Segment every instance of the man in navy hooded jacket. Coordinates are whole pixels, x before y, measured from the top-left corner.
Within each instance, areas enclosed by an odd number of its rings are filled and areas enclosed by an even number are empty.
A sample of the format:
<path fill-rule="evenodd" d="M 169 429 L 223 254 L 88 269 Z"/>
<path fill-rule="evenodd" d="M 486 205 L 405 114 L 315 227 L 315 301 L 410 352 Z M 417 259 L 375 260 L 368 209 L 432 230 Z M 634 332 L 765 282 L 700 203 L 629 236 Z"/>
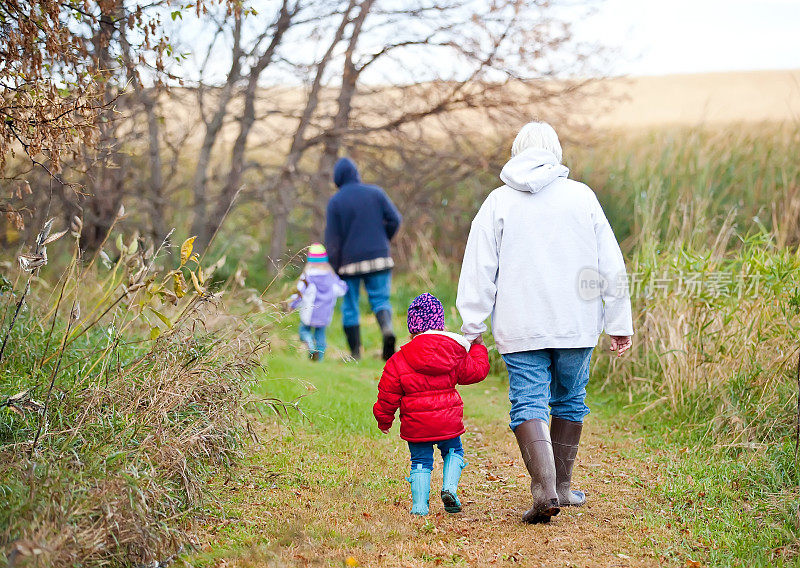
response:
<path fill-rule="evenodd" d="M 386 361 L 394 353 L 395 339 L 392 326 L 390 297 L 391 271 L 394 263 L 390 255 L 390 241 L 399 229 L 402 218 L 394 204 L 380 187 L 362 183 L 356 165 L 348 158 L 340 158 L 334 166 L 334 181 L 339 190 L 329 201 L 327 208 L 325 238 L 330 264 L 349 286 L 343 301 L 342 310 L 344 330 L 353 358 L 360 359 L 360 326 L 359 301 L 360 287 L 363 280 L 371 307 L 381 328 L 383 339 L 383 357 Z"/>

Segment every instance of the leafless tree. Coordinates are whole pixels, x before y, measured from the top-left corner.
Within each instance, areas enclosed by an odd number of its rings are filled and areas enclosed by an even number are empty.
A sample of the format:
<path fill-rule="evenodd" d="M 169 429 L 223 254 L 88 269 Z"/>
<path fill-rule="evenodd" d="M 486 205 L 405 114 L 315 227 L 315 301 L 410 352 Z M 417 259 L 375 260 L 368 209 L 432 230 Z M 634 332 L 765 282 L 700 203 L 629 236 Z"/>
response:
<path fill-rule="evenodd" d="M 208 201 L 208 175 L 212 151 L 223 126 L 231 101 L 236 94 L 237 86 L 241 78 L 244 51 L 242 47 L 242 13 L 237 13 L 233 19 L 231 63 L 223 85 L 217 91 L 210 114 L 206 118 L 205 111 L 207 96 L 207 87 L 202 80 L 198 82 L 197 97 L 205 127 L 202 140 L 197 157 L 193 182 L 193 218 L 191 232 L 199 237 L 200 243 L 207 243 L 210 235 L 206 234 Z M 218 24 L 214 40 L 209 44 L 206 59 L 207 64 L 212 55 L 217 36 L 225 31 L 225 22 Z"/>
<path fill-rule="evenodd" d="M 574 99 L 587 82 L 582 80 L 555 80 L 569 63 L 585 64 L 587 56 L 572 40 L 568 24 L 553 18 L 551 1 L 520 2 L 515 0 L 488 3 L 465 0 L 412 0 L 401 2 L 389 0 L 363 0 L 351 3 L 343 13 L 342 23 L 348 24 L 332 35 L 332 46 L 311 67 L 317 69 L 314 85 L 329 67 L 338 66 L 339 71 L 326 86 L 333 103 L 318 105 L 314 96 L 310 114 L 308 105 L 298 118 L 291 149 L 275 187 L 277 207 L 273 209 L 269 254 L 274 261 L 285 252 L 287 219 L 298 200 L 298 181 L 310 180 L 312 223 L 311 234 L 320 238 L 325 204 L 330 193 L 332 167 L 344 147 L 354 151 L 359 145 L 373 148 L 383 140 L 405 138 L 410 127 L 425 125 L 429 135 L 435 130 L 453 137 L 473 129 L 455 130 L 451 118 L 461 113 L 488 126 L 511 122 L 516 125 L 530 117 L 532 105 L 542 108 L 553 101 Z M 304 154 L 318 155 L 315 170 L 302 175 L 296 170 Z M 376 71 L 368 84 L 363 81 L 367 71 Z M 445 129 L 437 119 L 450 120 L 450 126 Z M 337 42 L 343 44 L 340 50 L 332 49 Z"/>
<path fill-rule="evenodd" d="M 99 240 L 123 202 L 137 219 L 145 219 L 150 236 L 156 240 L 188 219 L 199 248 L 207 244 L 237 200 L 254 204 L 241 213 L 264 222 L 252 231 L 267 238 L 267 256 L 274 261 L 284 256 L 289 239 L 321 238 L 334 161 L 345 152 L 357 157 L 365 168 L 365 175 L 387 187 L 406 211 L 406 226 L 435 240 L 445 230 L 461 231 L 457 218 L 435 223 L 437 191 L 446 183 L 459 188 L 469 187 L 467 178 L 499 156 L 497 142 L 542 108 L 550 119 L 578 97 L 588 82 L 574 79 L 576 65 L 591 65 L 589 54 L 573 42 L 561 3 L 544 0 L 270 0 L 258 4 L 257 15 L 251 1 L 204 3 L 190 22 L 170 21 L 171 0 L 160 0 L 147 4 L 105 0 L 92 5 L 98 15 L 81 32 L 92 40 L 85 45 L 94 69 L 109 77 L 100 90 L 104 111 L 75 176 L 85 187 L 84 196 L 70 199 L 70 207 L 82 207 L 87 218 L 84 226 Z M 160 15 L 164 45 L 142 45 L 137 29 L 122 25 L 144 10 Z M 201 59 L 195 75 L 180 61 L 168 65 L 163 55 L 191 51 Z M 172 115 L 166 109 L 190 105 L 201 120 Z M 448 192 L 444 199 L 469 207 L 468 198 Z M 410 237 L 401 236 L 400 248 L 411 251 Z M 199 28 L 204 32 L 183 38 L 180 31 Z"/>
<path fill-rule="evenodd" d="M 247 141 L 255 121 L 255 102 L 261 75 L 277 56 L 277 51 L 282 42 L 283 38 L 301 7 L 300 0 L 283 0 L 270 31 L 269 43 L 250 68 L 243 96 L 243 109 L 237 122 L 239 130 L 231 151 L 230 170 L 226 181 L 218 197 L 216 205 L 208 217 L 203 235 L 203 242 L 207 242 L 208 237 L 216 231 L 232 204 L 236 193 L 241 183 L 244 166 L 244 157 Z M 261 37 L 257 43 L 261 44 Z"/>

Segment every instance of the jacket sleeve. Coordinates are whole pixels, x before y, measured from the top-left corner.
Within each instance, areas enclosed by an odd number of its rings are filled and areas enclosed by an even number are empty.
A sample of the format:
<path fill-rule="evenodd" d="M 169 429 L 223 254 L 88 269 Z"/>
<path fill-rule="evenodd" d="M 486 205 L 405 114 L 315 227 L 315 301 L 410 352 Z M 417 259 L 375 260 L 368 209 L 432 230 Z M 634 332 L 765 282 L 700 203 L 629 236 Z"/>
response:
<path fill-rule="evenodd" d="M 499 260 L 499 234 L 495 229 L 491 207 L 488 198 L 472 222 L 460 274 L 456 303 L 463 322 L 461 331 L 468 340 L 472 341 L 487 330 L 485 322 L 494 309 L 497 290 L 496 284 Z"/>
<path fill-rule="evenodd" d="M 328 202 L 326 213 L 326 225 L 324 238 L 330 264 L 337 273 L 341 265 L 341 223 L 333 199 Z"/>
<path fill-rule="evenodd" d="M 623 336 L 629 336 L 633 334 L 631 303 L 628 288 L 627 275 L 623 257 L 620 248 L 609 223 L 595 195 L 592 206 L 592 214 L 597 242 L 598 258 L 598 271 L 600 275 L 607 284 L 602 293 L 604 330 L 608 335 Z"/>
<path fill-rule="evenodd" d="M 334 292 L 337 297 L 344 296 L 347 292 L 348 288 L 348 284 L 339 277 L 335 276 L 336 280 L 334 284 Z"/>
<path fill-rule="evenodd" d="M 307 287 L 307 281 L 304 273 L 299 280 L 296 287 L 297 292 L 292 295 L 289 299 L 289 309 L 294 310 L 298 308 L 302 302 L 303 297 L 303 293 Z"/>
<path fill-rule="evenodd" d="M 463 385 L 478 383 L 486 378 L 490 370 L 490 366 L 488 358 L 488 350 L 484 345 L 478 344 L 473 344 L 464 360 L 458 369 L 457 376 L 457 383 Z"/>
<path fill-rule="evenodd" d="M 385 192 L 382 192 L 382 210 L 383 220 L 387 238 L 391 240 L 397 232 L 402 221 L 402 217 L 397 208 Z"/>
<path fill-rule="evenodd" d="M 377 401 L 373 407 L 373 413 L 378 423 L 379 428 L 383 430 L 389 429 L 393 422 L 395 413 L 399 407 L 403 393 L 399 377 L 394 362 L 390 359 L 386 365 L 378 385 L 378 396 Z"/>

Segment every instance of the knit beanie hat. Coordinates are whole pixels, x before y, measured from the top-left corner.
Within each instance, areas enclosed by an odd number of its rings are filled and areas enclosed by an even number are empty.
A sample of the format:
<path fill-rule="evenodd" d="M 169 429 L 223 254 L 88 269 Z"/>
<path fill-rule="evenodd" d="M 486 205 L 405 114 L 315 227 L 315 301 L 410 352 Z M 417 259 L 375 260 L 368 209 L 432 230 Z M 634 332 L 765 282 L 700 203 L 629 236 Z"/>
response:
<path fill-rule="evenodd" d="M 408 329 L 411 334 L 418 334 L 430 330 L 444 330 L 445 324 L 444 310 L 442 304 L 436 297 L 429 293 L 425 293 L 416 297 L 409 306 L 407 316 Z"/>
<path fill-rule="evenodd" d="M 314 243 L 308 247 L 308 252 L 307 259 L 309 263 L 321 263 L 328 262 L 328 257 L 327 252 L 325 246 L 319 243 Z"/>

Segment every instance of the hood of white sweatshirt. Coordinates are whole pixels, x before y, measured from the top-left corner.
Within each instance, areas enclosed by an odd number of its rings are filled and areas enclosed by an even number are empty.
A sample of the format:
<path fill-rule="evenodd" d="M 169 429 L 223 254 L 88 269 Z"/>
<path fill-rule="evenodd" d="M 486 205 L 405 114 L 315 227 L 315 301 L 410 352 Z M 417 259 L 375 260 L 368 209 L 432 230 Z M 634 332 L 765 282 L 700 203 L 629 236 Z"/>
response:
<path fill-rule="evenodd" d="M 543 149 L 529 148 L 509 160 L 503 168 L 500 174 L 500 179 L 508 186 L 516 190 L 525 192 L 536 193 L 557 179 L 563 177 L 568 177 L 569 169 L 561 164 L 553 153 Z"/>

